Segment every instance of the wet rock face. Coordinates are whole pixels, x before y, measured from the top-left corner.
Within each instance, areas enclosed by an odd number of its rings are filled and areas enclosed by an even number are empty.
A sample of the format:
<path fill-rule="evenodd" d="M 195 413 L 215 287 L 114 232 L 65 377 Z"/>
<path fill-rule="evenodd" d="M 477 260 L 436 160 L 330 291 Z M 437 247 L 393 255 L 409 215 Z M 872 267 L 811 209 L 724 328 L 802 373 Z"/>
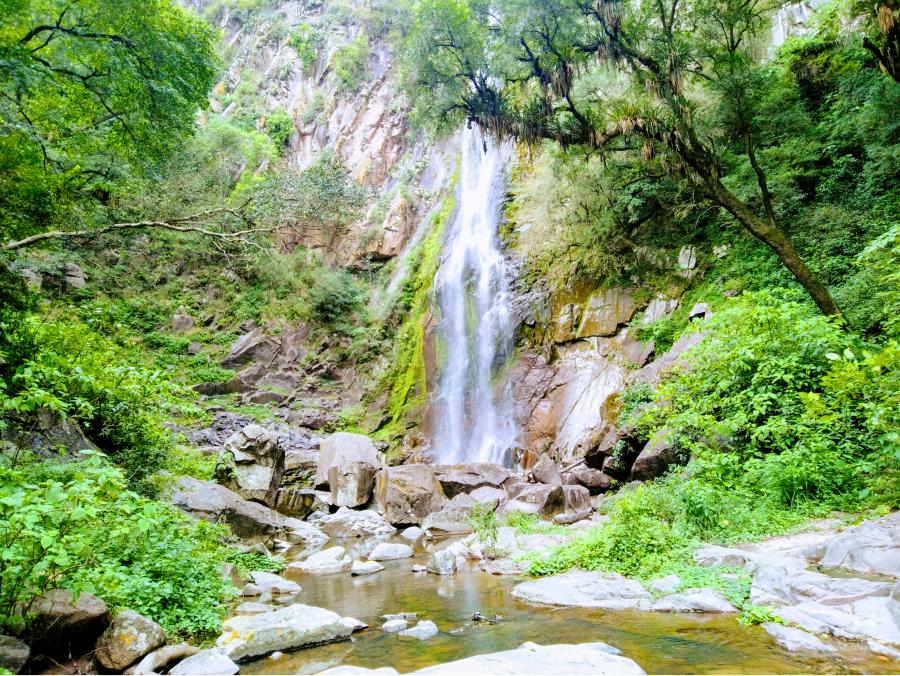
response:
<path fill-rule="evenodd" d="M 376 478 L 375 496 L 379 512 L 392 524 L 410 524 L 419 525 L 428 515 L 441 509 L 447 501 L 440 483 L 435 476 L 434 468 L 426 465 L 405 465 L 393 467 L 386 467 L 379 472 Z"/>
<path fill-rule="evenodd" d="M 123 610 L 113 620 L 97 641 L 96 656 L 99 662 L 107 669 L 121 671 L 141 658 L 165 643 L 165 631 L 155 622 L 131 610 Z"/>
<path fill-rule="evenodd" d="M 227 439 L 216 469 L 216 478 L 221 484 L 234 491 L 246 499 L 256 501 L 271 507 L 275 507 L 279 487 L 283 476 L 285 454 L 275 434 L 256 424 L 250 424 Z"/>

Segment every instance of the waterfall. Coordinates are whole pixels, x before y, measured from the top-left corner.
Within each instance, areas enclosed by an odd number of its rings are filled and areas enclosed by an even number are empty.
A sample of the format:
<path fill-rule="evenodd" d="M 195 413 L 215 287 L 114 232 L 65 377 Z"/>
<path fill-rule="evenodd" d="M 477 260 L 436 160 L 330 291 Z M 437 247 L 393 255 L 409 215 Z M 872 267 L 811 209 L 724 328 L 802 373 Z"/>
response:
<path fill-rule="evenodd" d="M 510 464 L 509 452 L 516 440 L 516 429 L 512 417 L 511 394 L 507 383 L 496 387 L 495 378 L 514 347 L 504 260 L 498 244 L 497 233 L 505 187 L 505 166 L 510 150 L 482 139 L 480 129 L 463 130 L 457 209 L 448 230 L 444 253 L 435 281 L 441 363 L 438 368 L 437 386 L 432 402 L 436 423 L 432 446 L 436 461 L 443 463 L 486 461 L 501 464 Z"/>

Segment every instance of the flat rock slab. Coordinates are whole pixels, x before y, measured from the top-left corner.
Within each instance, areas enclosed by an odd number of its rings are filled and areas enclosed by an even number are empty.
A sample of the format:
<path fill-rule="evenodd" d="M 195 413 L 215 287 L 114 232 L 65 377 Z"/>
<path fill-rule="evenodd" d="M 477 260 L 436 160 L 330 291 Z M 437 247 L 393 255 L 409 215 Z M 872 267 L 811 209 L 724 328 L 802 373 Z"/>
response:
<path fill-rule="evenodd" d="M 476 656 L 430 667 L 412 673 L 419 674 L 440 674 L 473 676 L 481 674 L 525 676 L 555 674 L 590 674 L 594 675 L 615 674 L 642 674 L 646 673 L 632 659 L 612 653 L 613 649 L 606 644 L 600 642 L 571 645 L 564 644 L 543 646 L 532 643 L 525 643 L 518 649 Z"/>
<path fill-rule="evenodd" d="M 375 561 L 364 561 L 358 560 L 353 562 L 351 569 L 351 576 L 362 576 L 376 573 L 385 570 L 384 566 Z"/>
<path fill-rule="evenodd" d="M 277 651 L 292 650 L 309 646 L 324 644 L 348 639 L 353 632 L 352 627 L 337 613 L 321 608 L 299 604 L 295 604 L 272 612 L 249 616 L 240 616 L 229 618 L 223 623 L 221 635 L 215 645 L 225 656 L 234 661 L 239 661 Z"/>
<path fill-rule="evenodd" d="M 810 559 L 825 569 L 838 568 L 869 575 L 882 575 L 900 578 L 900 512 L 896 512 L 877 519 L 866 521 L 858 525 L 847 529 L 823 542 L 809 548 L 803 553 Z"/>
<path fill-rule="evenodd" d="M 330 536 L 334 538 L 356 538 L 372 536 L 391 535 L 396 532 L 396 528 L 374 510 L 352 510 L 342 506 L 338 511 L 322 518 L 317 521 L 317 526 Z"/>
<path fill-rule="evenodd" d="M 708 588 L 690 589 L 681 592 L 668 595 L 653 603 L 649 610 L 660 612 L 696 613 L 732 613 L 737 612 L 737 608 L 719 592 Z"/>
<path fill-rule="evenodd" d="M 239 666 L 217 649 L 208 649 L 199 652 L 174 666 L 168 673 L 180 676 L 213 676 L 217 675 L 232 676 L 239 673 Z"/>
<path fill-rule="evenodd" d="M 650 604 L 651 596 L 639 582 L 624 577 L 615 573 L 575 571 L 571 571 L 563 574 L 530 581 L 519 584 L 512 591 L 513 596 L 527 602 L 549 605 L 609 609 L 635 609 Z"/>
<path fill-rule="evenodd" d="M 803 630 L 771 622 L 767 622 L 760 625 L 767 633 L 771 635 L 779 646 L 791 652 L 803 652 L 830 653 L 837 652 L 835 648 L 819 639 L 814 635 Z"/>

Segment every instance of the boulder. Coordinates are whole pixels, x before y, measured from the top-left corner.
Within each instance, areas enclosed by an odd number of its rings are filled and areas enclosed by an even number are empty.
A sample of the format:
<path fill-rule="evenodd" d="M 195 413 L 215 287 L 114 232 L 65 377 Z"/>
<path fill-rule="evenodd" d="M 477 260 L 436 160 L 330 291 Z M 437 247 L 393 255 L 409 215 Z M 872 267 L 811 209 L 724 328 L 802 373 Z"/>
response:
<path fill-rule="evenodd" d="M 369 502 L 374 488 L 376 471 L 380 468 L 367 461 L 356 461 L 336 466 L 331 466 L 328 470 L 328 482 L 331 492 L 332 503 L 337 506 L 356 507 L 364 505 Z"/>
<path fill-rule="evenodd" d="M 87 283 L 84 271 L 80 266 L 74 263 L 64 263 L 62 267 L 63 277 L 63 281 L 66 287 L 70 290 L 75 290 L 83 288 Z"/>
<path fill-rule="evenodd" d="M 696 249 L 692 246 L 685 246 L 679 251 L 678 260 L 679 267 L 683 270 L 689 270 L 695 268 L 697 264 Z"/>
<path fill-rule="evenodd" d="M 591 495 L 596 495 L 604 492 L 610 489 L 613 480 L 611 476 L 599 470 L 586 467 L 582 465 L 567 474 L 574 480 L 576 484 L 586 487 Z"/>
<path fill-rule="evenodd" d="M 234 661 L 238 661 L 268 654 L 275 651 L 291 650 L 338 641 L 346 640 L 352 635 L 352 630 L 337 613 L 321 608 L 299 604 L 294 604 L 275 611 L 252 616 L 239 616 L 226 619 L 222 626 L 222 633 L 215 645 L 225 656 Z"/>
<path fill-rule="evenodd" d="M 278 344 L 274 338 L 267 336 L 261 328 L 255 328 L 238 337 L 232 345 L 228 354 L 222 362 L 222 366 L 229 368 L 255 361 L 272 361 L 278 349 Z"/>
<path fill-rule="evenodd" d="M 653 603 L 649 610 L 660 612 L 695 613 L 730 613 L 738 611 L 720 592 L 706 588 L 697 588 L 686 590 L 666 596 Z"/>
<path fill-rule="evenodd" d="M 214 676 L 218 675 L 231 676 L 239 673 L 239 666 L 217 649 L 213 648 L 201 651 L 174 666 L 168 673 L 174 676 Z"/>
<path fill-rule="evenodd" d="M 334 467 L 339 469 L 352 463 L 366 463 L 377 470 L 384 466 L 384 455 L 377 451 L 369 436 L 342 432 L 330 435 L 320 442 L 319 458 L 314 483 L 315 487 L 328 487 L 329 470 Z"/>
<path fill-rule="evenodd" d="M 162 673 L 167 666 L 199 653 L 199 648 L 186 643 L 171 645 L 165 645 L 149 653 L 138 662 L 124 672 L 126 675 L 141 676 L 149 676 L 153 674 Z"/>
<path fill-rule="evenodd" d="M 381 629 L 383 632 L 390 633 L 395 633 L 407 629 L 408 623 L 406 619 L 393 619 L 387 621 L 382 624 Z"/>
<path fill-rule="evenodd" d="M 97 638 L 109 624 L 110 614 L 108 606 L 99 598 L 89 593 L 81 593 L 75 600 L 71 591 L 63 589 L 49 590 L 33 603 L 30 610 L 34 618 L 25 638 L 31 646 L 33 656 L 64 657 L 85 652 L 92 649 Z"/>
<path fill-rule="evenodd" d="M 448 549 L 444 549 L 432 554 L 429 559 L 426 566 L 427 572 L 439 575 L 453 575 L 457 570 L 457 557 L 456 553 Z"/>
<path fill-rule="evenodd" d="M 309 547 L 322 546 L 329 537 L 310 524 L 281 514 L 261 504 L 246 500 L 233 491 L 216 483 L 188 477 L 178 477 L 169 499 L 172 504 L 192 516 L 216 523 L 223 521 L 230 527 L 233 534 L 245 541 L 252 542 L 270 542 L 279 539 Z"/>
<path fill-rule="evenodd" d="M 556 464 L 547 453 L 543 453 L 535 464 L 531 469 L 531 474 L 536 482 L 543 484 L 554 486 L 562 485 L 562 481 L 559 469 Z"/>
<path fill-rule="evenodd" d="M 0 635 L 0 669 L 4 669 L 13 674 L 18 674 L 23 668 L 30 658 L 31 651 L 28 645 L 19 639 L 11 636 Z"/>
<path fill-rule="evenodd" d="M 820 653 L 832 653 L 837 651 L 834 647 L 824 642 L 814 635 L 800 629 L 771 622 L 767 622 L 760 625 L 768 634 L 772 636 L 778 645 L 791 652 L 806 651 Z"/>
<path fill-rule="evenodd" d="M 413 673 L 431 675 L 444 674 L 448 676 L 458 674 L 514 674 L 518 676 L 535 676 L 551 674 L 637 675 L 646 673 L 634 661 L 618 654 L 617 650 L 604 643 L 564 644 L 542 646 L 529 642 L 521 645 L 518 649 L 474 656 L 421 669 Z"/>
<path fill-rule="evenodd" d="M 352 560 L 347 556 L 344 547 L 336 546 L 314 553 L 301 562 L 292 562 L 289 566 L 289 570 L 296 570 L 308 574 L 327 574 L 340 572 L 344 572 L 350 569 L 352 565 Z"/>
<path fill-rule="evenodd" d="M 400 534 L 402 538 L 410 541 L 414 541 L 419 539 L 424 533 L 423 529 L 417 526 L 410 526 L 402 531 Z"/>
<path fill-rule="evenodd" d="M 553 486 L 542 484 L 518 484 L 510 488 L 508 496 L 510 500 L 504 505 L 503 510 L 507 514 L 513 511 L 524 511 L 549 516 L 564 511 L 564 499 L 562 486 Z"/>
<path fill-rule="evenodd" d="M 446 496 L 451 498 L 461 493 L 470 493 L 475 490 L 484 487 L 499 488 L 510 476 L 509 471 L 495 464 L 487 463 L 469 463 L 471 464 L 447 465 L 438 466 L 434 468 L 435 476 L 440 484 Z"/>
<path fill-rule="evenodd" d="M 324 511 L 328 509 L 328 505 L 323 501 L 320 492 L 310 489 L 280 488 L 277 493 L 275 507 L 276 511 L 287 516 L 303 519 L 313 512 L 320 510 Z"/>
<path fill-rule="evenodd" d="M 353 562 L 351 569 L 351 576 L 361 576 L 373 574 L 381 571 L 385 569 L 384 566 L 375 561 L 366 561 L 358 560 Z"/>
<path fill-rule="evenodd" d="M 512 591 L 513 596 L 524 601 L 546 605 L 597 608 L 612 610 L 642 608 L 650 602 L 651 596 L 639 582 L 624 577 L 615 573 L 575 571 L 571 571 L 566 573 L 525 582 L 518 585 Z"/>
<path fill-rule="evenodd" d="M 376 545 L 368 557 L 370 561 L 383 561 L 410 558 L 413 556 L 413 550 L 410 546 L 400 543 L 391 543 L 383 542 Z"/>
<path fill-rule="evenodd" d="M 649 582 L 649 587 L 654 591 L 666 593 L 674 592 L 681 585 L 681 580 L 679 576 L 674 574 L 670 574 L 663 577 L 654 579 Z"/>
<path fill-rule="evenodd" d="M 386 519 L 373 510 L 365 510 L 359 511 L 351 510 L 346 507 L 341 507 L 338 511 L 322 518 L 317 521 L 317 526 L 333 538 L 354 538 L 374 536 L 393 535 L 397 530 Z"/>
<path fill-rule="evenodd" d="M 291 448 L 290 444 L 294 439 L 285 439 L 283 435 L 279 435 L 279 442 L 285 449 L 284 471 L 282 481 L 282 488 L 313 488 L 316 473 L 318 465 L 319 451 L 299 446 Z M 296 440 L 312 444 L 305 436 Z M 295 428 L 289 428 L 292 432 Z"/>
<path fill-rule="evenodd" d="M 419 464 L 383 468 L 377 475 L 375 494 L 379 512 L 392 524 L 420 525 L 428 514 L 440 510 L 447 502 L 440 483 L 436 480 L 433 468 Z"/>
<path fill-rule="evenodd" d="M 672 465 L 678 462 L 678 456 L 676 448 L 673 442 L 673 431 L 669 428 L 664 428 L 659 431 L 649 440 L 633 463 L 631 471 L 631 479 L 644 481 L 657 478 L 665 474 Z"/>
<path fill-rule="evenodd" d="M 447 503 L 444 508 L 425 517 L 422 523 L 422 528 L 433 535 L 466 534 L 474 532 L 469 520 L 471 509 L 476 503 L 468 494 L 460 493 Z"/>
<path fill-rule="evenodd" d="M 432 637 L 438 634 L 438 628 L 433 622 L 426 620 L 420 621 L 413 627 L 398 632 L 398 636 L 409 638 L 414 638 L 420 640 L 424 640 Z"/>
<path fill-rule="evenodd" d="M 351 633 L 355 633 L 364 630 L 368 628 L 368 625 L 361 621 L 355 618 L 351 617 L 343 617 L 342 620 L 345 626 L 351 630 Z"/>
<path fill-rule="evenodd" d="M 165 644 L 166 637 L 165 632 L 159 624 L 133 611 L 126 609 L 117 614 L 108 627 L 100 636 L 97 641 L 95 654 L 98 661 L 107 669 L 121 671 L 154 650 Z"/>
<path fill-rule="evenodd" d="M 216 468 L 216 478 L 218 482 L 234 491 L 246 499 L 262 503 L 270 507 L 274 507 L 284 471 L 284 451 L 279 445 L 277 435 L 256 424 L 250 424 L 228 438 Z"/>
<path fill-rule="evenodd" d="M 171 326 L 173 333 L 179 334 L 188 332 L 194 327 L 194 320 L 188 313 L 184 306 L 180 306 L 173 315 L 171 321 Z"/>
<path fill-rule="evenodd" d="M 603 473 L 611 477 L 618 479 L 624 479 L 628 477 L 630 466 L 629 460 L 635 456 L 631 455 L 628 458 L 618 455 L 612 455 L 604 457 L 601 467 Z"/>
<path fill-rule="evenodd" d="M 689 313 L 689 320 L 700 319 L 705 319 L 710 316 L 709 305 L 706 303 L 696 303 L 692 308 Z"/>
<path fill-rule="evenodd" d="M 286 579 L 276 574 L 263 571 L 252 571 L 250 575 L 252 582 L 252 588 L 248 591 L 254 591 L 257 593 L 242 593 L 243 596 L 260 596 L 264 595 L 268 597 L 296 594 L 301 591 L 300 585 L 295 582 Z"/>
<path fill-rule="evenodd" d="M 869 575 L 882 575 L 900 578 L 900 511 L 879 518 L 866 521 L 856 526 L 851 527 L 821 543 L 810 548 L 805 553 L 806 557 L 825 569 L 839 568 Z"/>
<path fill-rule="evenodd" d="M 506 492 L 502 489 L 489 486 L 484 486 L 476 489 L 467 495 L 476 503 L 490 505 L 490 509 L 496 509 L 506 498 Z"/>
<path fill-rule="evenodd" d="M 240 604 L 235 608 L 235 612 L 239 614 L 257 614 L 270 611 L 275 610 L 274 606 L 270 604 L 258 602 L 245 602 Z"/>

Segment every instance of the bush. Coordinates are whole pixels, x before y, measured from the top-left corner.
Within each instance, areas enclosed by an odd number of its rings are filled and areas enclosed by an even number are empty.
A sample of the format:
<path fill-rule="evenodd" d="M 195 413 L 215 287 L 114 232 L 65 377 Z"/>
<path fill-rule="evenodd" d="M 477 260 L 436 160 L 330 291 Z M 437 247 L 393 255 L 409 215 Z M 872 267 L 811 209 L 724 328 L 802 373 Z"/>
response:
<path fill-rule="evenodd" d="M 335 269 L 322 267 L 309 291 L 309 297 L 312 309 L 316 318 L 332 326 L 348 325 L 351 315 L 361 307 L 362 295 L 350 273 L 342 269 Z"/>
<path fill-rule="evenodd" d="M 366 74 L 366 66 L 370 50 L 368 37 L 365 32 L 361 31 L 354 40 L 336 49 L 332 58 L 332 68 L 337 82 L 337 86 L 340 91 L 352 93 L 358 90 Z"/>
<path fill-rule="evenodd" d="M 46 409 L 79 422 L 89 437 L 109 452 L 112 459 L 122 467 L 132 487 L 148 494 L 154 490 L 149 478 L 165 466 L 167 453 L 172 447 L 172 436 L 164 426 L 170 408 L 179 406 L 182 389 L 161 372 L 131 365 L 124 350 L 74 317 L 59 317 L 54 320 L 22 315 L 18 333 L 13 337 L 19 344 L 37 346 L 31 354 L 23 355 L 20 363 L 6 363 L 7 375 L 0 391 L 0 417 L 29 415 L 39 409 Z"/>
<path fill-rule="evenodd" d="M 282 107 L 277 109 L 267 117 L 265 127 L 267 133 L 272 140 L 274 146 L 279 154 L 280 154 L 293 133 L 294 129 L 294 121 L 290 114 Z"/>
<path fill-rule="evenodd" d="M 290 41 L 291 46 L 295 49 L 305 71 L 309 71 L 317 59 L 319 46 L 321 45 L 322 37 L 321 33 L 307 23 L 302 23 L 295 28 L 291 36 Z"/>
<path fill-rule="evenodd" d="M 114 608 L 128 607 L 159 622 L 171 637 L 211 637 L 218 631 L 225 608 L 224 602 L 235 590 L 221 578 L 220 566 L 227 553 L 219 543 L 226 531 L 202 521 L 195 522 L 168 506 L 142 497 L 129 490 L 122 472 L 108 464 L 99 454 L 87 452 L 83 460 L 61 464 L 27 462 L 0 467 L 0 549 L 3 559 L 0 576 L 0 628 L 17 632 L 27 625 L 30 603 L 48 589 L 62 587 L 98 595 Z"/>

